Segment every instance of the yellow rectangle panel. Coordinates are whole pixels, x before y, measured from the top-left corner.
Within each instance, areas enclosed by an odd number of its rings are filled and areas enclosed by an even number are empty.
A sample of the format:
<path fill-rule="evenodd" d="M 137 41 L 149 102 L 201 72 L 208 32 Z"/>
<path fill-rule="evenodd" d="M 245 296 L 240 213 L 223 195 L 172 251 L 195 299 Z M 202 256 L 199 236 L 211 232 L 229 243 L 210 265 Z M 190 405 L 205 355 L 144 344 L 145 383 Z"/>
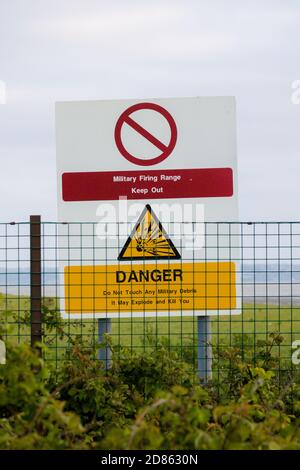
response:
<path fill-rule="evenodd" d="M 231 262 L 183 263 L 175 263 L 149 264 L 122 264 L 91 266 L 71 266 L 65 267 L 64 275 L 65 293 L 65 314 L 93 314 L 114 312 L 120 314 L 140 312 L 164 312 L 172 311 L 227 310 L 236 309 L 236 274 L 235 263 Z"/>

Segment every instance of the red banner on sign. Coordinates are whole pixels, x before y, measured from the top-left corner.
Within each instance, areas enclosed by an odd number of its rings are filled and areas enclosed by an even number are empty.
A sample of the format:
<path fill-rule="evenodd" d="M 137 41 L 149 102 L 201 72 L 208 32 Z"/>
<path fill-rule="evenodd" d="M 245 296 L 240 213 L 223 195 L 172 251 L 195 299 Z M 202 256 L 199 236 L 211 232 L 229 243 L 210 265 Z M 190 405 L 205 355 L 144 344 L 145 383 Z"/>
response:
<path fill-rule="evenodd" d="M 64 173 L 62 176 L 62 189 L 64 201 L 86 201 L 117 200 L 122 196 L 131 199 L 149 199 L 215 197 L 229 197 L 233 195 L 233 173 L 231 168 L 212 168 L 208 169 L 185 169 L 163 170 L 127 171 L 92 172 L 76 172 Z"/>

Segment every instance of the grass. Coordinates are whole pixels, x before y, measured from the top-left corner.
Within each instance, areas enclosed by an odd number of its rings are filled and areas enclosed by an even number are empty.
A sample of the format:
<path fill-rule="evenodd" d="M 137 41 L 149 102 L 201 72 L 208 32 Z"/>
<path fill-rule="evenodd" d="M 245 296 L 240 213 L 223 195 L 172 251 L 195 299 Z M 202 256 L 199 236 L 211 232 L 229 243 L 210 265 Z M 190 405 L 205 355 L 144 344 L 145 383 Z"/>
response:
<path fill-rule="evenodd" d="M 214 345 L 222 344 L 232 346 L 239 346 L 244 351 L 255 348 L 258 340 L 267 340 L 270 333 L 277 332 L 284 336 L 284 342 L 278 347 L 278 353 L 283 361 L 290 361 L 291 355 L 291 345 L 294 340 L 300 338 L 300 307 L 244 304 L 240 315 L 224 316 L 211 316 L 211 340 Z M 145 348 L 164 338 L 168 338 L 168 346 L 173 347 L 183 354 L 188 350 L 195 356 L 197 336 L 197 317 L 180 317 L 146 318 L 121 318 L 112 320 L 112 334 L 113 342 L 131 348 Z M 16 342 L 30 341 L 29 312 L 29 301 L 28 297 L 17 296 L 0 294 L 0 307 L 1 323 L 9 325 L 6 335 Z M 45 326 L 46 339 L 50 349 L 50 355 L 49 359 L 58 360 L 62 357 L 68 346 L 68 338 L 74 338 L 79 335 L 93 345 L 98 342 L 98 321 L 91 319 L 69 321 L 63 321 L 63 328 L 67 336 L 61 338 L 56 327 Z M 56 298 L 44 298 L 44 304 L 49 311 L 47 318 L 51 316 L 51 309 L 55 309 Z"/>

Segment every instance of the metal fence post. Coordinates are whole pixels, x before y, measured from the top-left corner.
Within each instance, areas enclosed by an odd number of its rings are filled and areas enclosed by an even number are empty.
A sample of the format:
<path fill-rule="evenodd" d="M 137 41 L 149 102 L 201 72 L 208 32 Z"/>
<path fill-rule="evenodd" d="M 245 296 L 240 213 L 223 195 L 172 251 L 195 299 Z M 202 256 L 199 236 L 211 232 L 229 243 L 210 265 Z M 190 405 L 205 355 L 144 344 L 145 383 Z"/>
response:
<path fill-rule="evenodd" d="M 99 319 L 98 322 L 98 333 L 99 343 L 103 343 L 105 340 L 105 334 L 110 334 L 111 336 L 112 330 L 112 322 L 110 318 L 106 318 L 104 319 Z M 109 347 L 99 348 L 98 356 L 99 360 L 103 361 L 104 363 L 104 367 L 106 370 L 109 369 L 111 360 L 111 351 Z"/>
<path fill-rule="evenodd" d="M 198 334 L 198 374 L 201 379 L 205 382 L 212 378 L 212 348 L 210 344 L 211 338 L 211 322 L 209 316 L 197 316 Z"/>
<path fill-rule="evenodd" d="M 42 341 L 42 315 L 41 306 L 42 302 L 41 289 L 41 217 L 38 215 L 32 215 L 30 218 L 30 302 L 31 324 L 31 346 L 34 347 L 37 343 Z"/>

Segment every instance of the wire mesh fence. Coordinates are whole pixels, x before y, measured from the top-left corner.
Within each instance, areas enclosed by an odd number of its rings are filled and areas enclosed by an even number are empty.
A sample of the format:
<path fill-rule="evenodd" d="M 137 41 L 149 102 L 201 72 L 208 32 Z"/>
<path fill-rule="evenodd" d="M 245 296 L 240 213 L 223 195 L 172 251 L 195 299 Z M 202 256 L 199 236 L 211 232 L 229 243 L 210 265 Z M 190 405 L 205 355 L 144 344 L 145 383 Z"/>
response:
<path fill-rule="evenodd" d="M 3 339 L 19 343 L 32 341 L 33 302 L 38 291 L 33 289 L 40 273 L 42 338 L 47 347 L 44 353 L 45 359 L 58 367 L 60 361 L 69 355 L 73 341 L 80 340 L 93 351 L 105 332 L 109 331 L 113 345 L 126 347 L 134 353 L 163 346 L 176 353 L 198 371 L 202 358 L 212 377 L 222 381 L 222 372 L 231 368 L 232 354 L 238 354 L 247 362 L 255 365 L 263 353 L 267 358 L 272 348 L 276 360 L 272 366 L 280 378 L 290 374 L 298 374 L 297 363 L 293 358 L 300 335 L 300 222 L 238 223 L 192 223 L 192 233 L 201 234 L 199 243 L 192 236 L 189 250 L 182 243 L 182 236 L 176 238 L 176 224 L 169 222 L 164 225 L 181 258 L 176 260 L 176 266 L 189 271 L 189 284 L 168 277 L 164 282 L 164 290 L 159 294 L 162 271 L 174 266 L 175 260 L 165 255 L 164 260 L 154 259 L 126 260 L 127 265 L 136 271 L 138 265 L 143 272 L 150 266 L 156 274 L 156 285 L 146 291 L 147 278 L 132 277 L 127 284 L 127 293 L 110 285 L 109 268 L 127 273 L 123 263 L 118 257 L 132 228 L 131 224 L 125 224 L 77 223 L 52 223 L 44 222 L 40 224 L 40 236 L 31 232 L 29 223 L 0 224 L 0 289 L 1 335 Z M 39 264 L 32 264 L 32 244 L 36 237 L 40 241 L 40 272 L 33 272 Z M 77 277 L 69 278 L 70 269 L 77 269 Z M 106 292 L 105 298 L 99 294 L 99 288 Z M 190 287 L 197 284 L 198 288 L 194 291 Z M 88 268 L 89 278 L 84 277 Z M 38 243 L 34 249 L 39 251 Z M 99 357 L 95 351 L 95 360 Z"/>

